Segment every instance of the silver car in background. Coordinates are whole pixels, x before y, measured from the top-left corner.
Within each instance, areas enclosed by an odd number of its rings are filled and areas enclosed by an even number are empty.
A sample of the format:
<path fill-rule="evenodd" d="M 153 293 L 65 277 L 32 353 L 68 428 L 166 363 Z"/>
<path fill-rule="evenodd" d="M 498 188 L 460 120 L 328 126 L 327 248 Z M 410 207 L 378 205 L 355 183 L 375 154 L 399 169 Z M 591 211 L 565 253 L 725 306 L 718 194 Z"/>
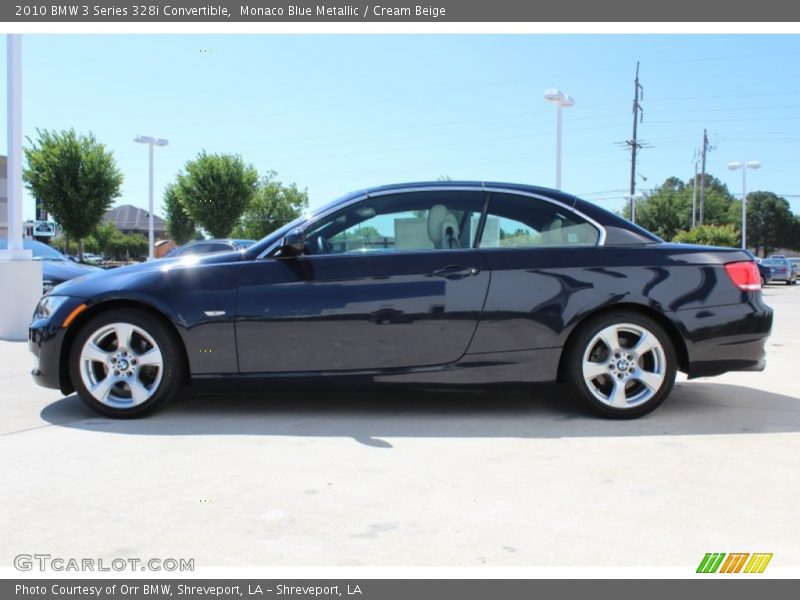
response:
<path fill-rule="evenodd" d="M 781 256 L 773 256 L 763 260 L 762 264 L 771 268 L 772 272 L 772 282 L 782 281 L 789 285 L 794 285 L 797 281 L 797 267 L 793 265 L 788 258 Z"/>

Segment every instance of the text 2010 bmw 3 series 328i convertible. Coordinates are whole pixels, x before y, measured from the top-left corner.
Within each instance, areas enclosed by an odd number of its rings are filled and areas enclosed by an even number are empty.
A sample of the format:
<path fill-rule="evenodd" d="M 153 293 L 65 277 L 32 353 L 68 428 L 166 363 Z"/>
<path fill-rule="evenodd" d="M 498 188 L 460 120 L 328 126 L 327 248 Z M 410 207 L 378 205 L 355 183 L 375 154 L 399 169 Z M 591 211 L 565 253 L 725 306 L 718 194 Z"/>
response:
<path fill-rule="evenodd" d="M 693 377 L 714 375 L 733 370 L 763 370 L 773 311 L 762 301 L 759 271 L 750 257 L 741 250 L 666 243 L 635 225 L 588 202 L 554 190 L 523 185 L 463 182 L 439 182 L 380 187 L 348 195 L 289 224 L 243 251 L 150 262 L 63 283 L 41 300 L 30 327 L 29 346 L 35 357 L 34 379 L 42 385 L 78 394 L 91 408 L 111 417 L 140 417 L 177 394 L 187 382 L 205 390 L 268 389 L 290 386 L 374 383 L 422 386 L 480 386 L 561 381 L 599 415 L 629 419 L 649 413 L 668 397 L 678 369 Z"/>

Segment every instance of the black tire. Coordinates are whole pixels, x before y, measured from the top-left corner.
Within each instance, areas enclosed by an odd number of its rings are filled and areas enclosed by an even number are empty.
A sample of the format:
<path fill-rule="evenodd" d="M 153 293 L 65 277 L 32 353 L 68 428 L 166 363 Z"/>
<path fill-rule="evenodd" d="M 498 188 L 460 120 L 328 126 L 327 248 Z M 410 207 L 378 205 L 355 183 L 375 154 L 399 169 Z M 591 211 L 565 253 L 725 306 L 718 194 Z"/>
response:
<path fill-rule="evenodd" d="M 69 353 L 69 372 L 73 386 L 81 400 L 95 411 L 112 418 L 135 418 L 144 416 L 175 397 L 181 389 L 186 373 L 182 349 L 176 335 L 156 317 L 141 309 L 114 309 L 102 313 L 86 322 L 81 328 L 74 340 Z M 150 336 L 160 350 L 162 362 L 160 380 L 155 387 L 148 390 L 149 398 L 142 403 L 130 406 L 111 406 L 96 399 L 89 390 L 83 380 L 81 370 L 81 352 L 88 340 L 105 326 L 115 323 L 128 324 L 140 329 Z M 143 339 L 137 334 L 135 339 L 141 343 Z M 134 377 L 140 377 L 137 371 Z M 142 377 L 146 373 L 142 369 Z"/>
<path fill-rule="evenodd" d="M 592 318 L 581 324 L 566 349 L 563 374 L 564 379 L 575 395 L 583 401 L 592 411 L 606 418 L 621 419 L 631 419 L 640 417 L 653 411 L 666 399 L 674 384 L 677 370 L 677 358 L 674 345 L 662 326 L 652 319 L 635 311 L 620 310 Z M 591 343 L 599 333 L 609 327 L 623 324 L 631 324 L 653 335 L 662 347 L 657 360 L 655 352 L 646 354 L 633 364 L 641 366 L 641 361 L 659 361 L 659 372 L 664 375 L 660 385 L 650 398 L 630 407 L 618 408 L 598 399 L 589 386 L 592 385 L 596 390 L 604 385 L 615 386 L 616 381 L 611 374 L 600 376 L 588 383 L 584 376 L 582 367 L 585 353 L 591 350 L 602 353 L 602 347 Z M 629 385 L 634 391 L 640 388 L 644 397 L 647 392 L 644 385 L 635 379 L 631 379 L 629 383 L 623 383 L 623 389 Z M 607 359 L 613 362 L 614 357 L 609 355 Z"/>

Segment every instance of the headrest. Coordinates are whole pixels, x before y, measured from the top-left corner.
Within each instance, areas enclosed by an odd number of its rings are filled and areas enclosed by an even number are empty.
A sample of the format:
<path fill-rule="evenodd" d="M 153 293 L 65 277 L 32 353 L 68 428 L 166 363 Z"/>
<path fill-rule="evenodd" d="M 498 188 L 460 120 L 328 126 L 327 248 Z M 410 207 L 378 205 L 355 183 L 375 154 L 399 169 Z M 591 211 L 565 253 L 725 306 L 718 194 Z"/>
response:
<path fill-rule="evenodd" d="M 428 220 L 427 224 L 428 228 L 428 236 L 435 247 L 439 247 L 442 239 L 442 226 L 447 216 L 447 206 L 440 204 L 438 204 L 431 207 L 428 214 Z"/>
<path fill-rule="evenodd" d="M 457 246 L 460 232 L 457 218 L 443 205 L 439 204 L 433 206 L 430 210 L 428 216 L 428 236 L 435 248 L 452 247 Z"/>
<path fill-rule="evenodd" d="M 544 227 L 542 234 L 542 239 L 545 244 L 552 245 L 560 245 L 562 242 L 562 219 L 556 218 Z"/>

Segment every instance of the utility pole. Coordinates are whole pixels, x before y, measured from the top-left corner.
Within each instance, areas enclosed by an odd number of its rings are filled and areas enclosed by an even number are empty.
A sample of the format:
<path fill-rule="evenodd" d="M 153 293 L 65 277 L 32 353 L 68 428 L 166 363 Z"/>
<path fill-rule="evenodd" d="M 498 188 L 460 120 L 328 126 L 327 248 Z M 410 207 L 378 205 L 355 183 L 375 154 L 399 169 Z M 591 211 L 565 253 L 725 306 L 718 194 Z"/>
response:
<path fill-rule="evenodd" d="M 700 184 L 699 207 L 699 225 L 702 226 L 704 222 L 704 193 L 706 169 L 706 156 L 709 149 L 707 130 L 704 128 L 701 156 L 701 177 Z"/>
<path fill-rule="evenodd" d="M 639 62 L 637 61 L 635 81 L 634 84 L 633 115 L 633 130 L 632 139 L 626 142 L 631 151 L 630 199 L 630 220 L 635 223 L 635 207 L 636 179 L 636 163 L 638 150 L 642 148 L 642 144 L 638 143 L 638 123 L 643 119 L 643 109 L 640 102 L 643 98 L 643 88 L 639 81 Z"/>

